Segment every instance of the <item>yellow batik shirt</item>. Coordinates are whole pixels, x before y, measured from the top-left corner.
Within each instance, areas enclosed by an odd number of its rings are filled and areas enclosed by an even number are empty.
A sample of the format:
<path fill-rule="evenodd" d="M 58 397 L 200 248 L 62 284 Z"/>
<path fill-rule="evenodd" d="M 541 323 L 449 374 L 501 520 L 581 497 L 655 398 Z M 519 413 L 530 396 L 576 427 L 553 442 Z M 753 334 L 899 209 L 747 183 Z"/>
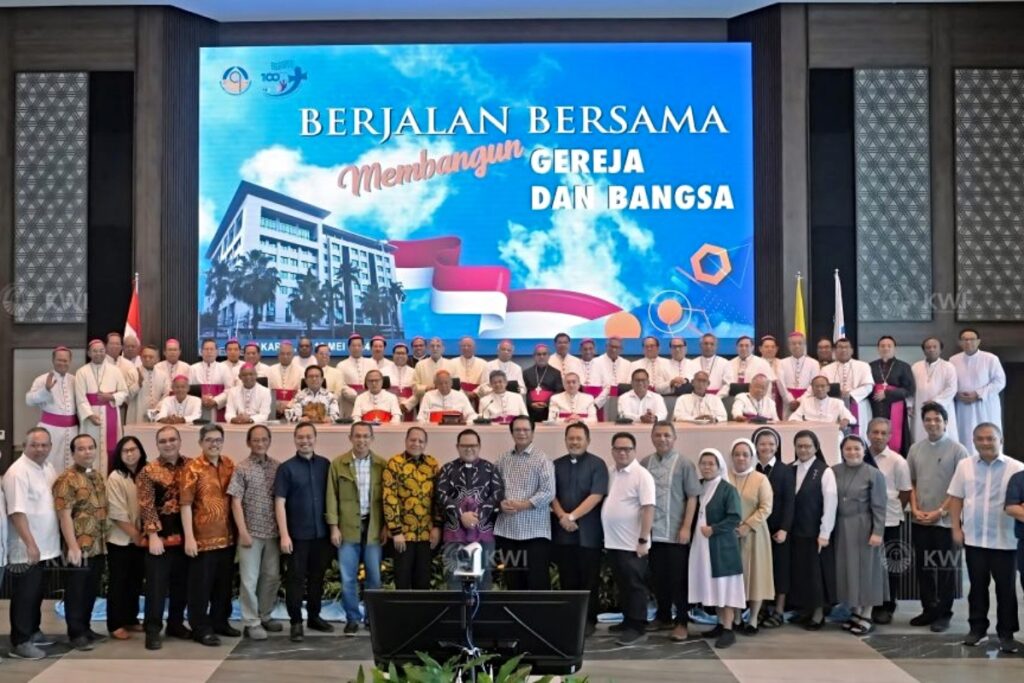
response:
<path fill-rule="evenodd" d="M 439 467 L 437 460 L 427 453 L 415 458 L 402 452 L 389 460 L 382 474 L 384 522 L 392 535 L 403 534 L 408 542 L 428 541 L 433 524 L 433 509 L 434 487 Z"/>

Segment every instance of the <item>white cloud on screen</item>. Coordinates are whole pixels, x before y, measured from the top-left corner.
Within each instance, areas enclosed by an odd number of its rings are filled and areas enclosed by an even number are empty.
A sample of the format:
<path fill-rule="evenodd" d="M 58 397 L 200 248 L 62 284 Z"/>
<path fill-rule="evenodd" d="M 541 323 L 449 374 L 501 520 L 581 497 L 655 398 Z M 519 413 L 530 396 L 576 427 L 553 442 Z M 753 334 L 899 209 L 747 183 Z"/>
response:
<path fill-rule="evenodd" d="M 390 239 L 404 239 L 415 230 L 431 223 L 435 213 L 452 192 L 447 176 L 435 176 L 431 179 L 362 193 L 357 198 L 347 189 L 339 188 L 337 182 L 339 172 L 346 164 L 325 167 L 305 162 L 301 151 L 277 144 L 258 151 L 243 162 L 239 171 L 241 178 L 330 211 L 327 224 L 359 232 L 357 228 L 345 224 L 349 222 L 369 223 Z M 452 153 L 454 148 L 449 140 L 413 140 L 394 138 L 387 149 L 370 149 L 352 162 L 357 166 L 377 162 L 384 168 L 418 161 L 421 148 L 426 147 L 431 158 Z"/>
<path fill-rule="evenodd" d="M 215 219 L 216 209 L 214 202 L 210 199 L 205 197 L 200 197 L 199 206 L 199 236 L 201 251 L 205 251 L 206 246 L 208 245 L 215 235 L 218 225 Z"/>
<path fill-rule="evenodd" d="M 634 256 L 650 256 L 654 243 L 653 234 L 622 213 L 604 208 L 551 211 L 549 227 L 533 230 L 519 223 L 508 222 L 509 238 L 498 243 L 499 254 L 525 288 L 565 289 L 580 292 L 608 300 L 627 310 L 640 304 L 646 292 L 632 290 L 619 279 L 623 269 L 623 251 L 627 250 Z M 560 182 L 567 186 L 590 184 L 596 185 L 598 198 L 606 192 L 607 181 L 567 173 Z"/>
<path fill-rule="evenodd" d="M 492 99 L 505 90 L 497 78 L 482 68 L 477 60 L 472 57 L 455 58 L 451 47 L 442 45 L 410 45 L 412 46 L 377 47 L 379 53 L 389 58 L 393 67 L 403 76 L 413 80 L 436 79 L 444 82 L 447 88 L 455 87 L 465 93 L 481 100 Z"/>
<path fill-rule="evenodd" d="M 721 321 L 715 325 L 711 331 L 716 337 L 728 339 L 734 339 L 746 335 L 748 336 L 753 334 L 753 329 L 751 325 L 747 324 L 729 321 Z M 726 349 L 719 349 L 719 353 L 727 353 L 732 350 Z"/>

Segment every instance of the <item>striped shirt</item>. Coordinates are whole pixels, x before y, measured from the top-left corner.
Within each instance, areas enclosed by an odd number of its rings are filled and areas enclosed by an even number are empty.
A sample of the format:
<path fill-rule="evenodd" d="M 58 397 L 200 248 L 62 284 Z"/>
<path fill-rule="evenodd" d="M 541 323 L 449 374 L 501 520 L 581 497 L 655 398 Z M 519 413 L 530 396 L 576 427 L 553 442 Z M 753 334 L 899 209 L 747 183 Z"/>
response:
<path fill-rule="evenodd" d="M 1004 513 L 1007 486 L 1011 477 L 1018 472 L 1024 471 L 1024 464 L 1001 453 L 989 464 L 978 455 L 971 456 L 958 464 L 948 489 L 948 495 L 963 499 L 962 524 L 965 545 L 987 549 L 1004 550 L 1015 550 L 1017 546 L 1014 535 L 1013 518 Z"/>
<path fill-rule="evenodd" d="M 509 514 L 502 512 L 495 523 L 494 532 L 496 536 L 514 540 L 527 540 L 537 538 L 551 539 L 550 504 L 555 495 L 554 467 L 548 456 L 531 444 L 522 451 L 511 450 L 501 455 L 497 462 L 497 468 L 505 485 L 504 500 L 529 500 L 533 508 Z"/>
<path fill-rule="evenodd" d="M 356 484 L 359 495 L 359 501 L 360 517 L 367 517 L 370 513 L 370 504 L 371 482 L 370 475 L 372 454 L 368 453 L 365 458 L 353 457 L 353 465 L 355 473 Z"/>

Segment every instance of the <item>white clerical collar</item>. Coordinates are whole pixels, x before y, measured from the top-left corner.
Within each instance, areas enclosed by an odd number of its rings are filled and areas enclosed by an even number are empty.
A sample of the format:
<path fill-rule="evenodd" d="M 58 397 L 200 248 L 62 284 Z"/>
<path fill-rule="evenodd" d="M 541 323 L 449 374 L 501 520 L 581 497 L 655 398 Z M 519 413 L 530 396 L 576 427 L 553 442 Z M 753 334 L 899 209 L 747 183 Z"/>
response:
<path fill-rule="evenodd" d="M 757 462 L 763 467 L 774 468 L 777 461 L 777 457 L 773 456 L 767 463 L 763 463 Z"/>

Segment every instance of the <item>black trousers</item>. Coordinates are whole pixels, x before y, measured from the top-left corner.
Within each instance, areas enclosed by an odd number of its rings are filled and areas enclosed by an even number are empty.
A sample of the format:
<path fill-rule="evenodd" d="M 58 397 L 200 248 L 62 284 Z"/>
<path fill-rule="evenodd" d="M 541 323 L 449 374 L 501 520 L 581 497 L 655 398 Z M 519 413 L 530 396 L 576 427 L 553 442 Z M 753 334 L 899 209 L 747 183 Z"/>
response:
<path fill-rule="evenodd" d="M 678 625 L 686 625 L 688 621 L 688 577 L 689 545 L 659 542 L 652 544 L 649 555 L 649 564 L 654 592 L 657 604 L 657 619 L 664 622 L 673 622 Z M 675 607 L 675 617 L 671 614 Z"/>
<path fill-rule="evenodd" d="M 646 577 L 648 566 L 647 557 L 638 557 L 635 551 L 609 550 L 608 554 L 617 588 L 619 604 L 624 616 L 623 623 L 626 629 L 642 632 L 646 630 L 648 596 Z"/>
<path fill-rule="evenodd" d="M 325 573 L 334 555 L 334 549 L 328 538 L 308 540 L 293 540 L 293 551 L 290 556 L 286 554 L 286 604 L 291 624 L 302 623 L 302 604 L 305 597 L 308 618 L 317 618 L 320 614 L 322 603 L 322 596 Z"/>
<path fill-rule="evenodd" d="M 184 613 L 187 602 L 187 594 L 189 563 L 182 546 L 166 547 L 164 554 L 159 556 L 153 555 L 147 552 L 145 558 L 145 570 L 146 576 L 144 626 L 146 633 L 159 633 L 163 627 L 163 614 L 165 602 L 169 597 L 168 625 L 181 626 L 184 622 Z"/>
<path fill-rule="evenodd" d="M 901 567 L 891 567 L 887 569 L 888 583 L 888 598 L 881 606 L 882 610 L 891 614 L 894 613 L 897 607 L 896 598 L 899 589 L 900 575 Z M 891 543 L 899 543 L 902 531 L 902 523 L 896 526 L 885 526 L 883 538 L 885 547 L 889 548 Z M 888 558 L 888 552 L 883 555 Z"/>
<path fill-rule="evenodd" d="M 101 555 L 83 560 L 82 567 L 70 567 L 66 573 L 65 590 L 65 614 L 69 640 L 84 636 L 90 631 L 91 617 L 93 609 L 100 587 L 100 583 L 105 563 L 105 556 Z"/>
<path fill-rule="evenodd" d="M 537 538 L 522 540 L 515 540 L 496 536 L 497 560 L 504 564 L 505 587 L 510 590 L 550 590 L 550 540 L 545 538 Z"/>
<path fill-rule="evenodd" d="M 145 565 L 146 549 L 132 544 L 121 546 L 108 543 L 107 551 L 109 574 L 107 605 L 107 628 L 109 632 L 138 624 L 139 598 L 142 594 L 145 575 Z"/>
<path fill-rule="evenodd" d="M 588 619 L 590 623 L 596 623 L 599 606 L 599 591 L 602 550 L 598 548 L 589 548 L 576 545 L 568 545 L 552 544 L 554 561 L 558 569 L 561 590 L 586 590 L 590 592 L 590 596 L 588 604 Z"/>
<path fill-rule="evenodd" d="M 199 638 L 227 625 L 229 621 L 234 570 L 235 546 L 219 549 L 202 551 L 194 558 L 189 558 L 188 603 L 189 621 L 195 637 Z"/>
<path fill-rule="evenodd" d="M 1012 637 L 1019 628 L 1015 579 L 1016 561 L 1016 551 L 988 549 L 965 545 L 966 564 L 970 585 L 968 597 L 969 613 L 969 626 L 972 633 L 986 633 L 990 623 L 988 617 L 990 601 L 989 590 L 990 580 L 995 583 L 997 621 L 996 626 L 997 635 L 1001 638 Z"/>
<path fill-rule="evenodd" d="M 37 563 L 23 572 L 15 573 L 10 571 L 11 580 L 10 621 L 11 629 L 10 640 L 13 648 L 27 641 L 40 629 L 41 619 L 41 608 L 44 592 L 43 581 L 44 577 L 42 565 Z"/>
<path fill-rule="evenodd" d="M 912 540 L 914 555 L 914 562 L 920 597 L 924 612 L 932 614 L 936 618 L 947 618 L 952 616 L 955 586 L 959 556 L 953 545 L 951 529 L 933 525 L 912 524 Z"/>
<path fill-rule="evenodd" d="M 409 589 L 430 590 L 432 553 L 429 541 L 407 541 L 405 550 L 401 552 L 395 550 L 394 559 L 394 577 L 396 589 L 404 590 Z"/>

